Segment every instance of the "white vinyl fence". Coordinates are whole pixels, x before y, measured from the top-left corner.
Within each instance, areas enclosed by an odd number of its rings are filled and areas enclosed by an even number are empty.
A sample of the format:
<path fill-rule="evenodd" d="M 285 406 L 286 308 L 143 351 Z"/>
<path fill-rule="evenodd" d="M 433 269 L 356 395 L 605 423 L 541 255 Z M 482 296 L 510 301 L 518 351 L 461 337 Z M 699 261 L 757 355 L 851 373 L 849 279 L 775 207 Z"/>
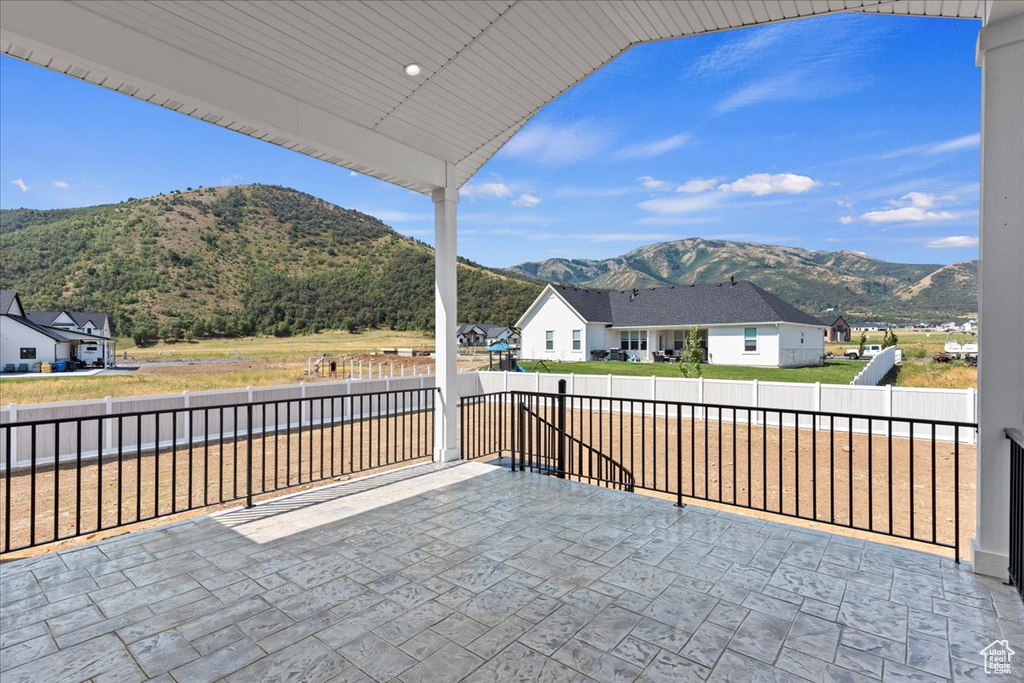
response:
<path fill-rule="evenodd" d="M 897 364 L 902 361 L 902 351 L 896 347 L 891 346 L 882 350 L 878 355 L 874 356 L 856 377 L 851 381 L 851 385 L 866 386 L 877 386 L 892 369 Z"/>
<path fill-rule="evenodd" d="M 614 409 L 620 409 L 619 401 L 639 400 L 648 400 L 736 407 L 740 410 L 687 407 L 682 412 L 684 417 L 702 419 L 705 412 L 710 420 L 736 421 L 778 425 L 780 416 L 775 410 L 833 414 L 818 416 L 818 428 L 842 432 L 869 433 L 868 419 L 847 419 L 841 415 L 857 415 L 874 417 L 870 429 L 873 434 L 888 434 L 890 419 L 977 423 L 977 390 L 936 389 L 903 387 L 846 385 L 676 378 L 500 372 L 479 372 L 481 393 L 508 391 L 557 393 L 559 380 L 566 379 L 568 394 L 614 399 Z M 572 404 L 576 409 L 612 410 L 612 405 L 576 399 Z M 937 440 L 952 441 L 956 432 L 953 426 L 935 427 Z M 892 435 L 905 437 L 910 435 L 910 422 L 893 421 Z M 974 443 L 977 430 L 960 427 L 959 434 L 960 443 Z M 918 424 L 914 428 L 914 438 L 931 438 L 931 426 Z M 793 426 L 795 418 L 794 413 L 782 413 L 782 425 Z M 801 426 L 810 426 L 811 416 L 800 415 Z M 664 415 L 664 408 L 654 407 L 655 414 Z M 742 408 L 763 409 L 746 411 Z"/>
<path fill-rule="evenodd" d="M 194 441 L 230 439 L 247 431 L 247 411 L 219 408 L 269 401 L 294 401 L 290 416 L 285 408 L 253 411 L 254 433 L 330 423 L 341 419 L 342 408 L 324 400 L 323 409 L 317 399 L 434 387 L 434 375 L 388 377 L 381 379 L 344 381 L 153 396 L 145 396 L 20 406 L 15 404 L 0 408 L 0 425 L 15 422 L 54 421 L 80 417 L 92 419 L 82 423 L 81 444 L 83 460 L 95 458 L 101 448 L 105 456 L 139 449 L 146 450 Z M 769 410 L 804 411 L 924 420 L 976 422 L 976 392 L 972 389 L 960 390 L 723 380 L 503 372 L 470 372 L 458 374 L 460 396 L 511 391 L 557 393 L 559 379 L 566 379 L 569 394 L 617 399 L 649 400 L 732 406 L 739 410 L 684 409 L 683 416 L 716 420 L 779 424 L 779 414 Z M 52 463 L 56 454 L 62 462 L 77 458 L 78 435 L 74 422 L 61 426 L 59 442 L 53 425 L 35 429 L 36 466 Z M 30 466 L 33 447 L 30 428 L 12 429 L 10 448 L 12 470 Z M 419 408 L 409 399 L 394 399 L 381 406 L 381 400 L 371 400 L 343 418 L 375 415 L 384 409 L 392 415 Z M 149 416 L 139 429 L 136 419 L 124 419 L 118 434 L 118 420 L 94 418 L 155 411 L 180 411 L 174 420 L 165 415 L 158 423 Z M 848 431 L 849 419 L 819 417 L 819 427 Z M 0 441 L 0 472 L 7 466 L 6 433 Z M 936 427 L 937 439 L 953 440 L 953 427 Z M 894 436 L 909 436 L 908 422 L 893 423 Z M 960 441 L 974 443 L 975 430 L 960 428 Z M 867 420 L 853 419 L 852 431 L 867 433 Z M 887 434 L 887 422 L 876 421 L 871 426 L 873 433 Z M 917 438 L 930 438 L 930 429 L 919 425 L 914 431 Z M 782 414 L 783 425 L 793 425 L 793 414 Z M 586 401 L 575 400 L 576 408 L 588 408 Z M 810 418 L 802 415 L 800 425 L 807 425 Z M 769 409 L 768 413 L 744 408 Z"/>

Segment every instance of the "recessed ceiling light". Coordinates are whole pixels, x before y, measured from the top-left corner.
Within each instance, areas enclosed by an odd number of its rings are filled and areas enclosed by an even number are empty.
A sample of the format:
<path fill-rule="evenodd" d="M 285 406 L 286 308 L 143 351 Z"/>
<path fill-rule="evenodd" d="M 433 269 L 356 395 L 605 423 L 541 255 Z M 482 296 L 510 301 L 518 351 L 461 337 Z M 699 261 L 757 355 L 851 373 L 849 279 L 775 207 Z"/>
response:
<path fill-rule="evenodd" d="M 404 68 L 405 73 L 409 76 L 418 76 L 421 72 L 421 67 L 417 64 L 413 63 L 408 65 Z"/>

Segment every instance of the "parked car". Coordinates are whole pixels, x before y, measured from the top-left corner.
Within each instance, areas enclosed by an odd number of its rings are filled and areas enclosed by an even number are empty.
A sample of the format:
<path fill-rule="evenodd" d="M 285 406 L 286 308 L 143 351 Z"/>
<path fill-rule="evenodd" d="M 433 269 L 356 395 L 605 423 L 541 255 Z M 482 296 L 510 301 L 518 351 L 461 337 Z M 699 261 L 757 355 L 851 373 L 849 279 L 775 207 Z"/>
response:
<path fill-rule="evenodd" d="M 938 353 L 933 356 L 933 361 L 941 363 L 947 363 L 953 361 L 954 357 L 948 354 L 944 353 Z"/>
<path fill-rule="evenodd" d="M 872 358 L 877 355 L 882 351 L 882 344 L 865 344 L 863 350 L 856 348 L 846 349 L 843 355 L 852 360 L 857 360 L 863 358 Z"/>

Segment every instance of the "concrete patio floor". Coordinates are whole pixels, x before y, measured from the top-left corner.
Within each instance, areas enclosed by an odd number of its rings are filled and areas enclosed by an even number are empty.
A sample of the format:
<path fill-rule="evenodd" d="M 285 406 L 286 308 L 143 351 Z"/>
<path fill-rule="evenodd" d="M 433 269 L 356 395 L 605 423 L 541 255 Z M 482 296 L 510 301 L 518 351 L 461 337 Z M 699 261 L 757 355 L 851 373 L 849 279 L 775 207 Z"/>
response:
<path fill-rule="evenodd" d="M 1019 654 L 1013 672 L 1024 677 L 1024 607 L 1012 589 L 936 556 L 691 506 L 681 510 L 666 501 L 470 462 L 449 465 L 420 465 L 285 497 L 265 504 L 134 533 L 0 566 L 0 677 L 6 683 L 25 681 L 404 681 L 586 681 L 987 680 L 979 650 L 1002 638 Z"/>

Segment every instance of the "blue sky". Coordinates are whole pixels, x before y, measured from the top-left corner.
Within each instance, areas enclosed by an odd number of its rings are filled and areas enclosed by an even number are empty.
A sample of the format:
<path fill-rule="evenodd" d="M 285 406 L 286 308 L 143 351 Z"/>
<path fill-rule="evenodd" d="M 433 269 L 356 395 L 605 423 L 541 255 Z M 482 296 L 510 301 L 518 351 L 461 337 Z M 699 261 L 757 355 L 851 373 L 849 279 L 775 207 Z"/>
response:
<path fill-rule="evenodd" d="M 980 70 L 973 65 L 978 21 L 850 15 L 832 16 L 637 46 L 544 109 L 464 187 L 460 210 L 459 254 L 493 267 L 552 257 L 605 258 L 654 242 L 697 236 L 829 250 L 847 249 L 890 261 L 948 263 L 977 258 L 980 103 Z M 0 58 L 0 207 L 57 208 L 107 203 L 189 187 L 259 182 L 285 185 L 377 216 L 402 233 L 432 242 L 432 207 L 426 197 L 6 57 Z"/>

